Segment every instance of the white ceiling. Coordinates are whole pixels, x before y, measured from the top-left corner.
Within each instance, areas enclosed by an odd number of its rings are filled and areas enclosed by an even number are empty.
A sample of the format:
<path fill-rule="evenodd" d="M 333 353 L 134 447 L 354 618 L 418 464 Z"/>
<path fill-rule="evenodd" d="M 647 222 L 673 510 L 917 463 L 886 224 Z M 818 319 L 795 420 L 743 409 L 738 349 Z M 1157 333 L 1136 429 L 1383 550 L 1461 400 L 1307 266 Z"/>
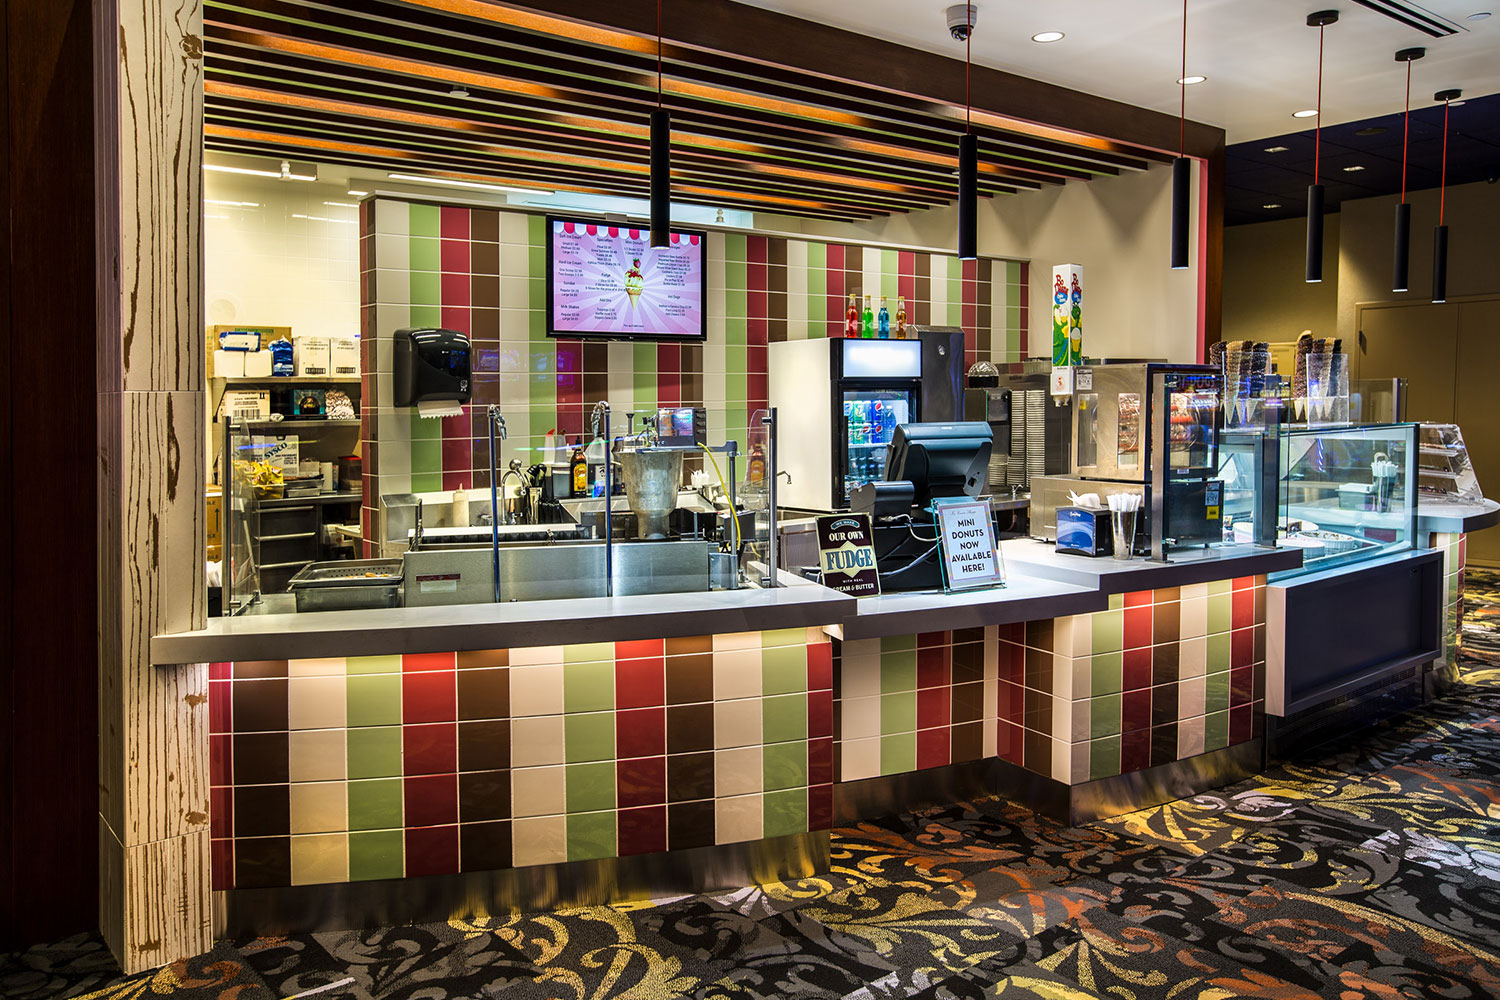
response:
<path fill-rule="evenodd" d="M 1305 25 L 1307 14 L 1317 10 L 1338 9 L 1341 21 L 1327 29 L 1323 92 L 1324 125 L 1355 121 L 1402 109 L 1405 75 L 1393 55 L 1400 48 L 1425 46 L 1428 55 L 1413 65 L 1413 107 L 1429 104 L 1435 91 L 1457 86 L 1470 98 L 1500 92 L 1500 0 L 1424 0 L 1422 7 L 1463 26 L 1458 34 L 1436 39 L 1348 0 L 1188 0 L 1188 73 L 1209 77 L 1205 83 L 1187 88 L 1188 117 L 1227 128 L 1230 143 L 1304 130 L 1313 120 L 1292 118 L 1292 112 L 1316 105 L 1318 31 Z M 1183 5 L 1177 0 L 976 0 L 979 11 L 972 51 L 975 63 L 1160 111 L 1178 113 Z M 953 0 L 738 0 L 758 6 L 962 59 L 963 45 L 949 37 L 943 13 Z M 1031 35 L 1048 30 L 1065 31 L 1066 39 L 1046 45 L 1030 41 Z M 1466 18 L 1477 11 L 1493 11 L 1495 16 L 1476 22 Z"/>

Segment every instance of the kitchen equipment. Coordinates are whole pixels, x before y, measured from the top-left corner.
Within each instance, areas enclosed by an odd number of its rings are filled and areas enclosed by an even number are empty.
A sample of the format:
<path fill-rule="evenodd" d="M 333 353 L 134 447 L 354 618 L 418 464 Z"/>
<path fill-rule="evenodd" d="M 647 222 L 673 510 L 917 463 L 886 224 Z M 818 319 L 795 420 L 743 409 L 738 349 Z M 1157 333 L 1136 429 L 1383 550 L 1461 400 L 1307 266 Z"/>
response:
<path fill-rule="evenodd" d="M 620 453 L 619 458 L 628 503 L 638 519 L 638 537 L 645 539 L 666 539 L 669 535 L 668 519 L 677 505 L 678 490 L 682 480 L 683 451 L 677 449 L 652 448 Z"/>
<path fill-rule="evenodd" d="M 367 559 L 311 563 L 297 572 L 288 583 L 288 589 L 294 594 L 297 612 L 383 608 L 397 607 L 400 603 L 400 588 L 403 578 L 401 559 Z"/>

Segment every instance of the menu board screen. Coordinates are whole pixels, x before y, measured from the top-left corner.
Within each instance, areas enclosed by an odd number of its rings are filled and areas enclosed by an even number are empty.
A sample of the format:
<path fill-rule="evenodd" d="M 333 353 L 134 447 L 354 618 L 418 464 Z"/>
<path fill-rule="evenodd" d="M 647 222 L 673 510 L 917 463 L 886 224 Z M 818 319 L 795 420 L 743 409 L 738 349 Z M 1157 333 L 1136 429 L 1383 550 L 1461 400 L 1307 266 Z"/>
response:
<path fill-rule="evenodd" d="M 548 217 L 548 295 L 549 334 L 558 337 L 588 337 L 653 340 L 705 340 L 706 273 L 704 259 L 706 233 L 693 231 L 673 231 L 669 248 L 651 249 L 648 230 L 584 220 Z"/>

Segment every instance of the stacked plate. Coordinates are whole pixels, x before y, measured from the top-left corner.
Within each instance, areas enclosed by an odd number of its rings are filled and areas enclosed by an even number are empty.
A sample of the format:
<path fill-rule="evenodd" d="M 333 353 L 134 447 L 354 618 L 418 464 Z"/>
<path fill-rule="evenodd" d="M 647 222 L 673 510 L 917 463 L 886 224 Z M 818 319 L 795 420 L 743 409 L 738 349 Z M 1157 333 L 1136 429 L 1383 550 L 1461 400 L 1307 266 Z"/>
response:
<path fill-rule="evenodd" d="M 1050 405 L 1049 394 L 1046 390 L 1027 390 L 1025 399 L 1027 448 L 1025 463 L 1027 480 L 1045 475 L 1045 428 L 1046 406 Z"/>
<path fill-rule="evenodd" d="M 1000 490 L 1008 487 L 1007 477 L 1009 466 L 1009 455 L 992 451 L 988 468 L 988 485 L 993 490 Z"/>

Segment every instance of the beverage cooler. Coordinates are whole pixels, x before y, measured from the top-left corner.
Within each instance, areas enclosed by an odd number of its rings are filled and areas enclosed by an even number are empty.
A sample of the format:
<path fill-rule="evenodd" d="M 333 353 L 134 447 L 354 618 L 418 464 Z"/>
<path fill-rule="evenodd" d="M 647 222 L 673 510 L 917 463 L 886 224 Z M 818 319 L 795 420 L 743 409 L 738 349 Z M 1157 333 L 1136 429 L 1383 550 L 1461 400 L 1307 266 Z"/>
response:
<path fill-rule="evenodd" d="M 958 386 L 964 357 L 961 331 L 923 330 L 919 339 L 893 340 L 855 339 L 822 339 L 773 343 L 768 348 L 769 403 L 777 408 L 782 429 L 778 444 L 779 466 L 790 478 L 778 488 L 782 506 L 807 510 L 846 510 L 851 489 L 861 484 L 884 479 L 890 441 L 898 425 L 932 419 L 953 419 L 960 409 Z"/>

